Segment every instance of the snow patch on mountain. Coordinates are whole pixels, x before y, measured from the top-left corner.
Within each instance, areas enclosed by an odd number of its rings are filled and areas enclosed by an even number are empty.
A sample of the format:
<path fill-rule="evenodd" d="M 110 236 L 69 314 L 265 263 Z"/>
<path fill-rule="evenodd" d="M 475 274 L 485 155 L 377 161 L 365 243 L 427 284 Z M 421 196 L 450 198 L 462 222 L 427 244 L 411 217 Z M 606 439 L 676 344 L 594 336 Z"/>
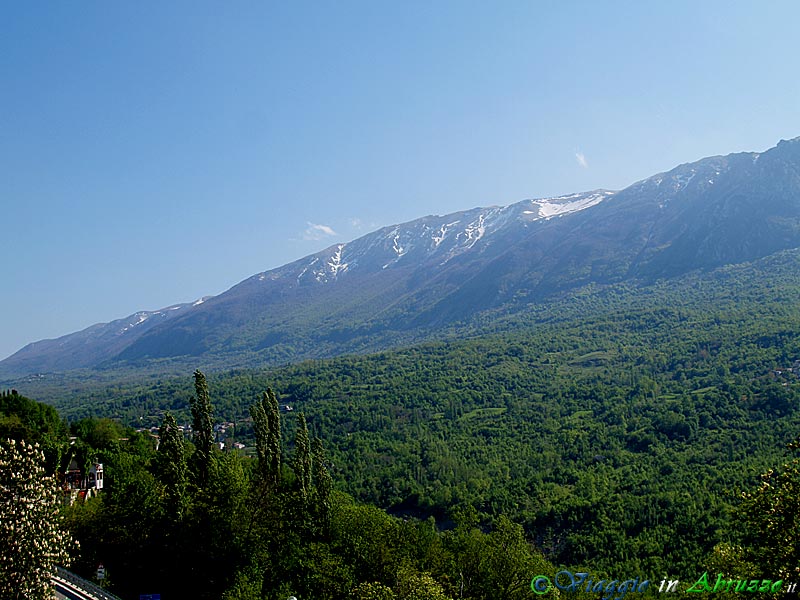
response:
<path fill-rule="evenodd" d="M 350 266 L 350 262 L 345 262 L 344 257 L 344 250 L 347 244 L 339 244 L 311 258 L 311 261 L 305 265 L 296 277 L 296 282 L 300 284 L 304 276 L 310 271 L 314 278 L 318 283 L 325 283 L 336 280 L 340 274 L 348 270 Z M 271 279 L 278 279 L 288 273 L 279 269 Z"/>
<path fill-rule="evenodd" d="M 393 251 L 397 254 L 398 258 L 404 255 L 406 252 L 403 247 L 400 243 L 400 235 L 396 233 L 393 238 Z"/>
<path fill-rule="evenodd" d="M 444 239 L 446 235 L 447 231 L 447 225 L 442 225 L 438 232 L 433 234 L 432 239 L 434 248 L 438 247 Z"/>
<path fill-rule="evenodd" d="M 345 272 L 361 272 L 366 269 L 384 270 L 395 267 L 421 265 L 429 261 L 440 266 L 467 252 L 484 252 L 496 234 L 516 225 L 524 225 L 532 221 L 558 217 L 586 209 L 612 197 L 615 192 L 602 190 L 538 200 L 527 200 L 504 207 L 496 206 L 478 208 L 442 216 L 432 215 L 402 224 L 386 227 L 345 244 L 338 244 L 282 268 L 267 272 L 258 280 L 292 278 L 296 285 L 333 283 Z"/>
<path fill-rule="evenodd" d="M 530 200 L 529 202 L 533 210 L 522 211 L 526 215 L 533 215 L 533 219 L 550 219 L 554 217 L 559 217 L 582 210 L 598 204 L 614 195 L 613 191 L 602 190 L 594 192 L 573 194 L 569 195 L 550 198 Z"/>
<path fill-rule="evenodd" d="M 120 330 L 120 333 L 123 333 L 136 326 L 144 322 L 149 318 L 150 314 L 146 312 L 136 312 L 133 316 L 136 320 L 128 323 L 125 327 Z M 152 314 L 159 314 L 159 312 L 157 311 Z"/>
<path fill-rule="evenodd" d="M 346 271 L 348 267 L 348 263 L 343 262 L 342 257 L 342 251 L 346 244 L 340 244 L 327 264 L 333 277 L 336 278 L 340 271 Z"/>
<path fill-rule="evenodd" d="M 484 235 L 486 231 L 486 215 L 480 214 L 477 220 L 469 224 L 464 231 L 466 237 L 465 244 L 467 248 L 472 248 L 478 240 L 480 240 Z"/>
<path fill-rule="evenodd" d="M 98 327 L 120 323 L 124 323 L 124 327 L 117 330 L 117 334 L 121 335 L 141 325 L 149 320 L 165 319 L 170 317 L 177 311 L 187 308 L 195 307 L 205 302 L 211 296 L 207 296 L 199 299 L 191 304 L 179 304 L 173 305 L 154 311 L 140 311 L 135 313 L 126 319 L 122 319 L 108 324 L 99 324 Z"/>
<path fill-rule="evenodd" d="M 729 157 L 711 157 L 694 163 L 680 165 L 670 171 L 657 174 L 633 184 L 624 192 L 626 197 L 633 193 L 640 194 L 650 198 L 658 208 L 662 210 L 668 207 L 677 199 L 684 197 L 689 189 L 700 191 L 704 188 L 718 184 L 730 168 Z"/>

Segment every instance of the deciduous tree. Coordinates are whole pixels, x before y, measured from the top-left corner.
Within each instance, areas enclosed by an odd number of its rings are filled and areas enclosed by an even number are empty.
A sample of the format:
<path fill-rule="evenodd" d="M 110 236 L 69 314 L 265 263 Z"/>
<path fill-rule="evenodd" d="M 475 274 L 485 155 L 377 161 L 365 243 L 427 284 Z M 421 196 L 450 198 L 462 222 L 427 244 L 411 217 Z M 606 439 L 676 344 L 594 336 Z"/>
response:
<path fill-rule="evenodd" d="M 755 492 L 745 493 L 740 511 L 749 527 L 751 538 L 746 557 L 776 578 L 796 581 L 800 575 L 800 456 L 776 470 L 771 469 L 761 476 L 761 484 Z M 800 436 L 788 446 L 795 451 L 800 450 Z"/>
<path fill-rule="evenodd" d="M 69 535 L 63 530 L 58 510 L 59 492 L 55 478 L 46 475 L 44 465 L 45 457 L 39 447 L 12 440 L 0 445 L 0 598 L 11 600 L 50 600 L 53 596 L 51 577 L 56 565 L 66 565 L 69 561 L 68 549 L 71 543 Z"/>

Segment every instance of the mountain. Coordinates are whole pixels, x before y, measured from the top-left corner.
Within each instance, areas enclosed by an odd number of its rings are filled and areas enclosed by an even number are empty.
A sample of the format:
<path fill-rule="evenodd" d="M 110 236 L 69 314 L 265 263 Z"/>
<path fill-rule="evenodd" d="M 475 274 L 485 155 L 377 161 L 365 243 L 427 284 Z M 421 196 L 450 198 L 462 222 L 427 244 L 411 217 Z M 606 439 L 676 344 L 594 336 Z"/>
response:
<path fill-rule="evenodd" d="M 72 370 L 78 368 L 90 367 L 118 353 L 151 328 L 174 318 L 191 308 L 201 305 L 207 298 L 202 298 L 193 303 L 176 304 L 156 311 L 139 311 L 127 317 L 107 323 L 95 324 L 79 332 L 66 335 L 56 339 L 49 339 L 30 343 L 6 360 L 12 364 L 15 371 L 25 373 Z M 1 361 L 0 369 L 5 368 L 5 361 Z"/>
<path fill-rule="evenodd" d="M 585 285 L 610 285 L 622 282 L 648 283 L 694 271 L 754 260 L 787 249 L 800 247 L 800 137 L 761 153 L 743 153 L 707 158 L 655 175 L 620 191 L 598 190 L 553 198 L 527 200 L 504 207 L 477 208 L 444 216 L 430 216 L 379 230 L 348 243 L 342 243 L 279 268 L 254 275 L 220 295 L 176 310 L 145 313 L 53 340 L 33 343 L 0 363 L 0 376 L 14 376 L 49 370 L 140 365 L 173 361 L 233 366 L 276 364 L 307 358 L 376 350 L 436 337 L 442 332 L 490 318 L 498 310 L 517 311 L 532 303 L 553 302 Z"/>

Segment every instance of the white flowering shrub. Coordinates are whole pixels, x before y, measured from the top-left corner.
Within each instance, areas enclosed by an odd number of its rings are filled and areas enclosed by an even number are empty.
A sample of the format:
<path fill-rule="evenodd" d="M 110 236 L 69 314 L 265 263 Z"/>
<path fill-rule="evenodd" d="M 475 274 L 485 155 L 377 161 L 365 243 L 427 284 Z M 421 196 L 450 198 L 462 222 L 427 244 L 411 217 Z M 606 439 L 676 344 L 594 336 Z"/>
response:
<path fill-rule="evenodd" d="M 68 548 L 71 543 L 69 534 L 63 529 L 58 508 L 60 496 L 56 479 L 46 475 L 44 465 L 45 458 L 39 447 L 9 440 L 0 444 L 0 597 L 4 600 L 51 600 L 53 596 L 51 578 L 55 565 L 67 565 L 69 559 Z"/>

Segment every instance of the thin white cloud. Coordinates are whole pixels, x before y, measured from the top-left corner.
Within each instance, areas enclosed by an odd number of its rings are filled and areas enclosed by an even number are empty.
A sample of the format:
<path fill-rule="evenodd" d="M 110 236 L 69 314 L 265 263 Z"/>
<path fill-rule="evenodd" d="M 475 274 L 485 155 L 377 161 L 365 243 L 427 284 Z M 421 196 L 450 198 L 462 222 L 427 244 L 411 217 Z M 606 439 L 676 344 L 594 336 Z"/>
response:
<path fill-rule="evenodd" d="M 306 230 L 303 232 L 302 239 L 307 241 L 316 240 L 320 240 L 326 237 L 334 236 L 338 235 L 330 226 L 322 224 L 315 224 L 308 221 Z"/>
<path fill-rule="evenodd" d="M 584 168 L 584 169 L 588 168 L 588 164 L 584 154 L 581 152 L 576 152 L 575 155 L 576 160 L 580 167 Z"/>
<path fill-rule="evenodd" d="M 360 218 L 354 217 L 355 218 L 350 218 L 350 224 L 353 228 L 360 229 L 363 225 L 362 221 Z"/>

